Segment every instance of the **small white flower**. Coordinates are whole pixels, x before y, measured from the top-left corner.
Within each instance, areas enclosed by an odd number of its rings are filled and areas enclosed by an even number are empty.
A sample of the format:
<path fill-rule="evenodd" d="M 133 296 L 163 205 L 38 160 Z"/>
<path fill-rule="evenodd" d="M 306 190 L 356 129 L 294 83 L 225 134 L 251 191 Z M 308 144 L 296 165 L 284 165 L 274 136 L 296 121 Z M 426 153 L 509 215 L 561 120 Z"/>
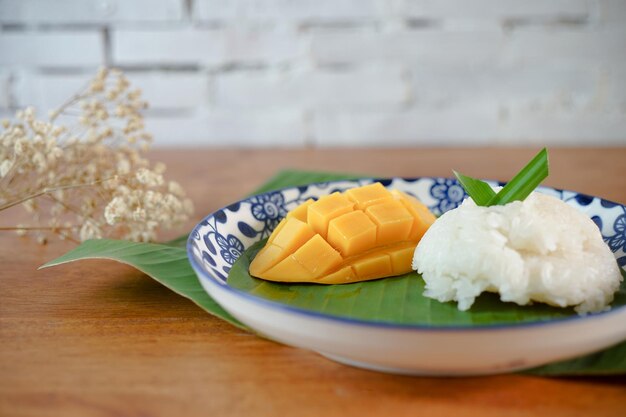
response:
<path fill-rule="evenodd" d="M 168 191 L 172 194 L 179 197 L 184 197 L 185 193 L 181 185 L 175 181 L 170 181 L 168 185 Z"/>
<path fill-rule="evenodd" d="M 5 177 L 13 165 L 13 161 L 8 159 L 4 159 L 0 165 L 0 177 Z"/>
<path fill-rule="evenodd" d="M 24 110 L 23 115 L 24 119 L 28 121 L 33 121 L 35 116 L 35 111 L 33 107 L 31 105 Z"/>
<path fill-rule="evenodd" d="M 90 91 L 95 93 L 102 92 L 104 89 L 104 80 L 101 78 L 96 78 L 90 85 L 89 87 Z"/>
<path fill-rule="evenodd" d="M 13 149 L 14 147 L 14 154 L 17 156 L 19 156 L 23 154 L 24 152 L 24 140 L 16 140 Z"/>
<path fill-rule="evenodd" d="M 114 225 L 121 221 L 124 217 L 125 218 L 129 211 L 128 207 L 125 201 L 120 197 L 114 197 L 105 208 L 104 212 L 104 216 L 106 221 L 109 225 Z"/>
<path fill-rule="evenodd" d="M 149 170 L 145 168 L 142 168 L 137 171 L 136 175 L 136 179 L 142 184 L 146 185 L 150 187 L 154 187 L 159 186 L 163 184 L 163 176 L 155 172 Z"/>
<path fill-rule="evenodd" d="M 47 169 L 48 165 L 46 158 L 41 152 L 37 152 L 32 156 L 32 160 L 34 164 L 36 169 L 39 173 L 43 172 Z"/>
<path fill-rule="evenodd" d="M 142 90 L 137 88 L 127 94 L 127 98 L 130 100 L 134 100 L 140 98 L 142 94 Z"/>
<path fill-rule="evenodd" d="M 167 207 L 171 210 L 175 212 L 179 211 L 182 207 L 182 204 L 180 200 L 172 194 L 167 194 L 164 199 L 163 201 L 163 205 Z"/>
<path fill-rule="evenodd" d="M 132 217 L 134 221 L 145 221 L 146 219 L 146 213 L 145 209 L 141 208 L 142 207 L 137 207 L 133 212 Z"/>
<path fill-rule="evenodd" d="M 101 229 L 91 221 L 86 221 L 82 226 L 79 233 L 80 240 L 83 241 L 91 239 L 98 239 L 102 237 Z"/>
<path fill-rule="evenodd" d="M 110 101 L 114 101 L 118 96 L 119 94 L 119 90 L 115 88 L 108 91 L 105 94 L 106 99 Z"/>
<path fill-rule="evenodd" d="M 160 162 L 156 162 L 152 170 L 158 174 L 164 174 L 166 170 L 166 166 L 164 163 Z"/>
<path fill-rule="evenodd" d="M 126 159 L 120 159 L 117 163 L 117 170 L 119 174 L 124 175 L 130 173 L 130 169 L 131 167 L 129 161 Z"/>

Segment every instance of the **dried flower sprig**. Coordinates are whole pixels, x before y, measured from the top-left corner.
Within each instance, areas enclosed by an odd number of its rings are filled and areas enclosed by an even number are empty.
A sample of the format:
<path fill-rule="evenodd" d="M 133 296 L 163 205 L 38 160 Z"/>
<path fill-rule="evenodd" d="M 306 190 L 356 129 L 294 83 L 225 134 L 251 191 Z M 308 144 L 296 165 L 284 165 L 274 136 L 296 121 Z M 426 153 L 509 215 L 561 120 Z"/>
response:
<path fill-rule="evenodd" d="M 0 136 L 0 211 L 20 205 L 33 215 L 33 225 L 0 226 L 0 230 L 14 230 L 21 234 L 34 233 L 40 242 L 45 242 L 50 233 L 66 240 L 82 241 L 93 238 L 112 237 L 136 241 L 155 241 L 157 231 L 178 226 L 188 219 L 194 208 L 180 185 L 163 177 L 165 167 L 161 162 L 151 165 L 144 155 L 149 148 L 153 136 L 146 132 L 142 112 L 148 105 L 142 99 L 140 90 L 131 90 L 127 78 L 118 70 L 102 69 L 87 86 L 50 114 L 47 121 L 38 120 L 33 108 L 18 111 L 14 121 L 3 120 Z"/>

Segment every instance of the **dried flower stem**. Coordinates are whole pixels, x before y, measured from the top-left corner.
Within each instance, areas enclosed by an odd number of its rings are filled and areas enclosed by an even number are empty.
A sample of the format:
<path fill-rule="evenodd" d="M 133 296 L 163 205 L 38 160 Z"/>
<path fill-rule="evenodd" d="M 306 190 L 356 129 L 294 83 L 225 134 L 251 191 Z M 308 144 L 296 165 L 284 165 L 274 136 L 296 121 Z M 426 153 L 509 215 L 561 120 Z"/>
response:
<path fill-rule="evenodd" d="M 23 231 L 30 230 L 30 231 L 37 230 L 48 230 L 52 231 L 57 230 L 70 230 L 82 227 L 79 225 L 73 225 L 71 226 L 48 227 L 42 226 L 37 227 L 23 226 L 14 226 L 0 227 L 0 231 L 18 231 L 25 230 Z"/>
<path fill-rule="evenodd" d="M 18 199 L 5 204 L 6 205 L 0 205 L 0 211 L 7 209 L 38 197 L 58 191 L 92 186 L 100 183 L 114 179 L 115 178 L 107 178 L 109 179 L 104 179 L 81 184 L 73 184 L 48 188 L 42 190 L 23 197 L 18 197 Z"/>
<path fill-rule="evenodd" d="M 58 117 L 59 115 L 64 114 L 68 107 L 73 104 L 84 98 L 87 98 L 87 95 L 83 94 L 76 94 L 71 97 L 65 102 L 57 109 L 51 113 L 50 118 L 50 122 L 54 122 Z M 87 83 L 80 91 L 87 89 L 90 83 Z M 81 112 L 77 111 L 76 115 L 80 116 Z"/>
<path fill-rule="evenodd" d="M 46 242 L 43 232 L 50 232 L 63 239 L 82 240 L 107 236 L 139 241 L 155 240 L 157 229 L 174 227 L 187 220 L 193 209 L 179 184 L 163 178 L 164 164 L 151 165 L 143 155 L 153 138 L 144 129 L 142 110 L 147 107 L 139 90 L 130 90 L 130 83 L 120 71 L 102 69 L 86 87 L 72 96 L 50 115 L 47 121 L 36 119 L 34 110 L 29 108 L 17 112 L 15 122 L 3 121 L 0 133 L 0 211 L 20 205 L 26 209 L 37 223 L 45 220 L 48 224 L 32 225 L 0 228 L 0 230 L 34 231 L 39 241 Z M 76 122 L 65 125 L 55 123 L 70 118 Z"/>

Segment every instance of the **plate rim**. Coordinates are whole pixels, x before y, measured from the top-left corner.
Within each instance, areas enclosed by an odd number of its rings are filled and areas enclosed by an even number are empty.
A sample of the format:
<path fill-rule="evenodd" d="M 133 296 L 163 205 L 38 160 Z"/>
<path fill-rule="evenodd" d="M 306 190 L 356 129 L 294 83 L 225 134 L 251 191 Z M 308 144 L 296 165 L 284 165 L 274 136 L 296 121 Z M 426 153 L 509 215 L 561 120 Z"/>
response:
<path fill-rule="evenodd" d="M 326 185 L 338 182 L 359 182 L 364 181 L 377 182 L 391 182 L 397 179 L 411 182 L 415 182 L 421 179 L 455 179 L 450 177 L 430 176 L 412 177 L 356 177 L 352 179 L 341 179 L 325 181 L 312 182 L 300 185 L 288 186 L 253 194 L 222 207 L 210 213 L 201 219 L 193 228 L 188 237 L 186 245 L 187 257 L 199 280 L 203 280 L 247 301 L 260 304 L 280 311 L 317 319 L 325 320 L 340 324 L 345 324 L 384 329 L 410 330 L 430 332 L 454 332 L 465 331 L 469 332 L 514 330 L 531 328 L 543 326 L 555 326 L 570 323 L 603 319 L 609 316 L 626 312 L 626 304 L 609 310 L 581 315 L 577 314 L 561 318 L 546 320 L 537 320 L 520 323 L 503 323 L 480 325 L 471 324 L 463 325 L 438 326 L 419 324 L 407 324 L 349 318 L 296 307 L 253 295 L 229 285 L 210 275 L 196 260 L 192 247 L 194 239 L 194 235 L 199 234 L 198 229 L 209 219 L 219 212 L 235 204 L 247 201 L 258 196 L 304 187 L 319 185 Z M 567 192 L 600 199 L 604 201 L 626 209 L 625 205 L 601 197 L 575 191 L 547 186 L 539 186 L 542 188 L 559 192 Z M 496 180 L 482 179 L 489 182 L 500 183 Z M 618 266 L 623 276 L 625 270 Z M 214 299 L 220 306 L 224 307 L 218 300 Z M 208 292 L 202 284 L 204 292 Z"/>

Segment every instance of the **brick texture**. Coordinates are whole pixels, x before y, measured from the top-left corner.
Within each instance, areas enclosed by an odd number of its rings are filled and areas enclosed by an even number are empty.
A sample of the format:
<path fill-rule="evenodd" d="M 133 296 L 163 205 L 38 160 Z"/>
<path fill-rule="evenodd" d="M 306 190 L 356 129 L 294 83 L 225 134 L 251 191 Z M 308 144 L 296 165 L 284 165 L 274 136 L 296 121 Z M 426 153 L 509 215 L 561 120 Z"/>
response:
<path fill-rule="evenodd" d="M 157 22 L 178 21 L 182 19 L 184 10 L 184 0 L 56 0 L 52 1 L 46 0 L 0 0 L 0 22 L 4 23 L 51 24 L 79 24 L 102 23 L 137 22 Z"/>
<path fill-rule="evenodd" d="M 94 31 L 71 32 L 63 31 L 61 32 L 0 32 L 0 66 L 31 67 L 59 67 L 63 68 L 82 67 L 95 67 L 104 63 L 104 48 L 102 34 Z"/>
<path fill-rule="evenodd" d="M 151 106 L 145 116 L 159 146 L 318 146 L 497 145 L 520 144 L 553 145 L 626 145 L 626 0 L 613 0 L 271 0 L 0 0 L 0 117 L 10 115 L 20 106 L 35 105 L 43 115 L 83 85 L 100 65 L 117 66 L 124 70 L 133 84 L 142 89 Z"/>
<path fill-rule="evenodd" d="M 462 145 L 485 145 L 495 141 L 498 124 L 498 114 L 487 106 L 470 106 L 453 109 L 429 109 L 391 112 L 344 112 L 339 114 L 330 112 L 319 114 L 314 121 L 316 144 L 323 147 L 364 145 L 371 146 L 437 146 L 453 144 Z M 381 141 L 381 137 L 387 138 Z"/>
<path fill-rule="evenodd" d="M 147 128 L 161 133 L 160 144 L 164 146 L 183 146 L 187 145 L 200 146 L 207 145 L 221 147 L 239 146 L 244 147 L 263 147 L 268 145 L 286 147 L 297 147 L 305 145 L 304 115 L 298 111 L 283 111 L 279 112 L 271 111 L 223 111 L 200 112 L 186 116 L 164 117 L 151 117 L 147 119 Z"/>
<path fill-rule="evenodd" d="M 10 96 L 11 92 L 11 87 L 10 89 L 11 83 L 10 75 L 8 72 L 0 71 L 0 109 L 8 109 L 11 104 L 11 100 Z"/>
<path fill-rule="evenodd" d="M 171 110 L 192 109 L 208 105 L 208 76 L 204 74 L 177 72 L 158 73 L 150 72 L 127 72 L 127 76 L 134 87 L 142 89 L 143 96 L 150 104 L 150 110 Z M 84 87 L 91 77 L 92 73 L 72 74 L 44 74 L 28 72 L 18 73 L 15 83 L 17 105 L 23 107 L 29 105 L 46 109 L 54 108 L 62 104 L 72 92 L 75 92 Z"/>
<path fill-rule="evenodd" d="M 491 19 L 524 18 L 528 19 L 549 17 L 562 18 L 584 17 L 589 13 L 590 3 L 584 0 L 553 0 L 549 1 L 539 0 L 472 0 L 471 5 L 465 0 L 399 0 L 392 2 L 395 12 L 404 16 L 419 18 L 460 19 L 475 19 L 486 20 Z"/>
<path fill-rule="evenodd" d="M 374 108 L 400 107 L 406 104 L 410 98 L 408 83 L 404 78 L 402 68 L 368 68 L 355 71 L 346 71 L 312 70 L 269 73 L 254 71 L 242 71 L 225 74 L 217 77 L 215 83 L 215 105 L 233 108 L 268 107 L 280 108 L 295 105 L 307 108 Z"/>
<path fill-rule="evenodd" d="M 473 31 L 461 30 L 448 31 L 437 29 L 425 29 L 418 31 L 400 31 L 388 33 L 362 33 L 358 31 L 343 30 L 330 33 L 317 33 L 312 36 L 311 45 L 312 58 L 319 64 L 336 64 L 355 63 L 364 65 L 370 62 L 390 62 L 403 63 L 419 67 L 433 67 L 440 69 L 453 67 L 459 71 L 469 68 L 483 67 L 488 68 L 497 63 L 506 41 L 504 34 L 500 31 L 488 30 Z"/>
<path fill-rule="evenodd" d="M 194 4 L 195 18 L 200 21 L 231 20 L 274 21 L 280 20 L 303 21 L 338 22 L 356 20 L 371 20 L 384 16 L 388 9 L 387 2 L 379 0 L 266 0 L 262 1 L 250 0 L 196 0 Z"/>
<path fill-rule="evenodd" d="M 287 33 L 276 31 L 250 30 L 234 28 L 210 30 L 191 28 L 181 29 L 145 30 L 130 30 L 126 29 L 114 30 L 112 34 L 112 47 L 113 61 L 120 65 L 166 65 L 177 66 L 194 65 L 221 66 L 231 64 L 252 64 L 269 65 L 292 61 L 304 55 L 304 51 L 294 33 Z"/>

